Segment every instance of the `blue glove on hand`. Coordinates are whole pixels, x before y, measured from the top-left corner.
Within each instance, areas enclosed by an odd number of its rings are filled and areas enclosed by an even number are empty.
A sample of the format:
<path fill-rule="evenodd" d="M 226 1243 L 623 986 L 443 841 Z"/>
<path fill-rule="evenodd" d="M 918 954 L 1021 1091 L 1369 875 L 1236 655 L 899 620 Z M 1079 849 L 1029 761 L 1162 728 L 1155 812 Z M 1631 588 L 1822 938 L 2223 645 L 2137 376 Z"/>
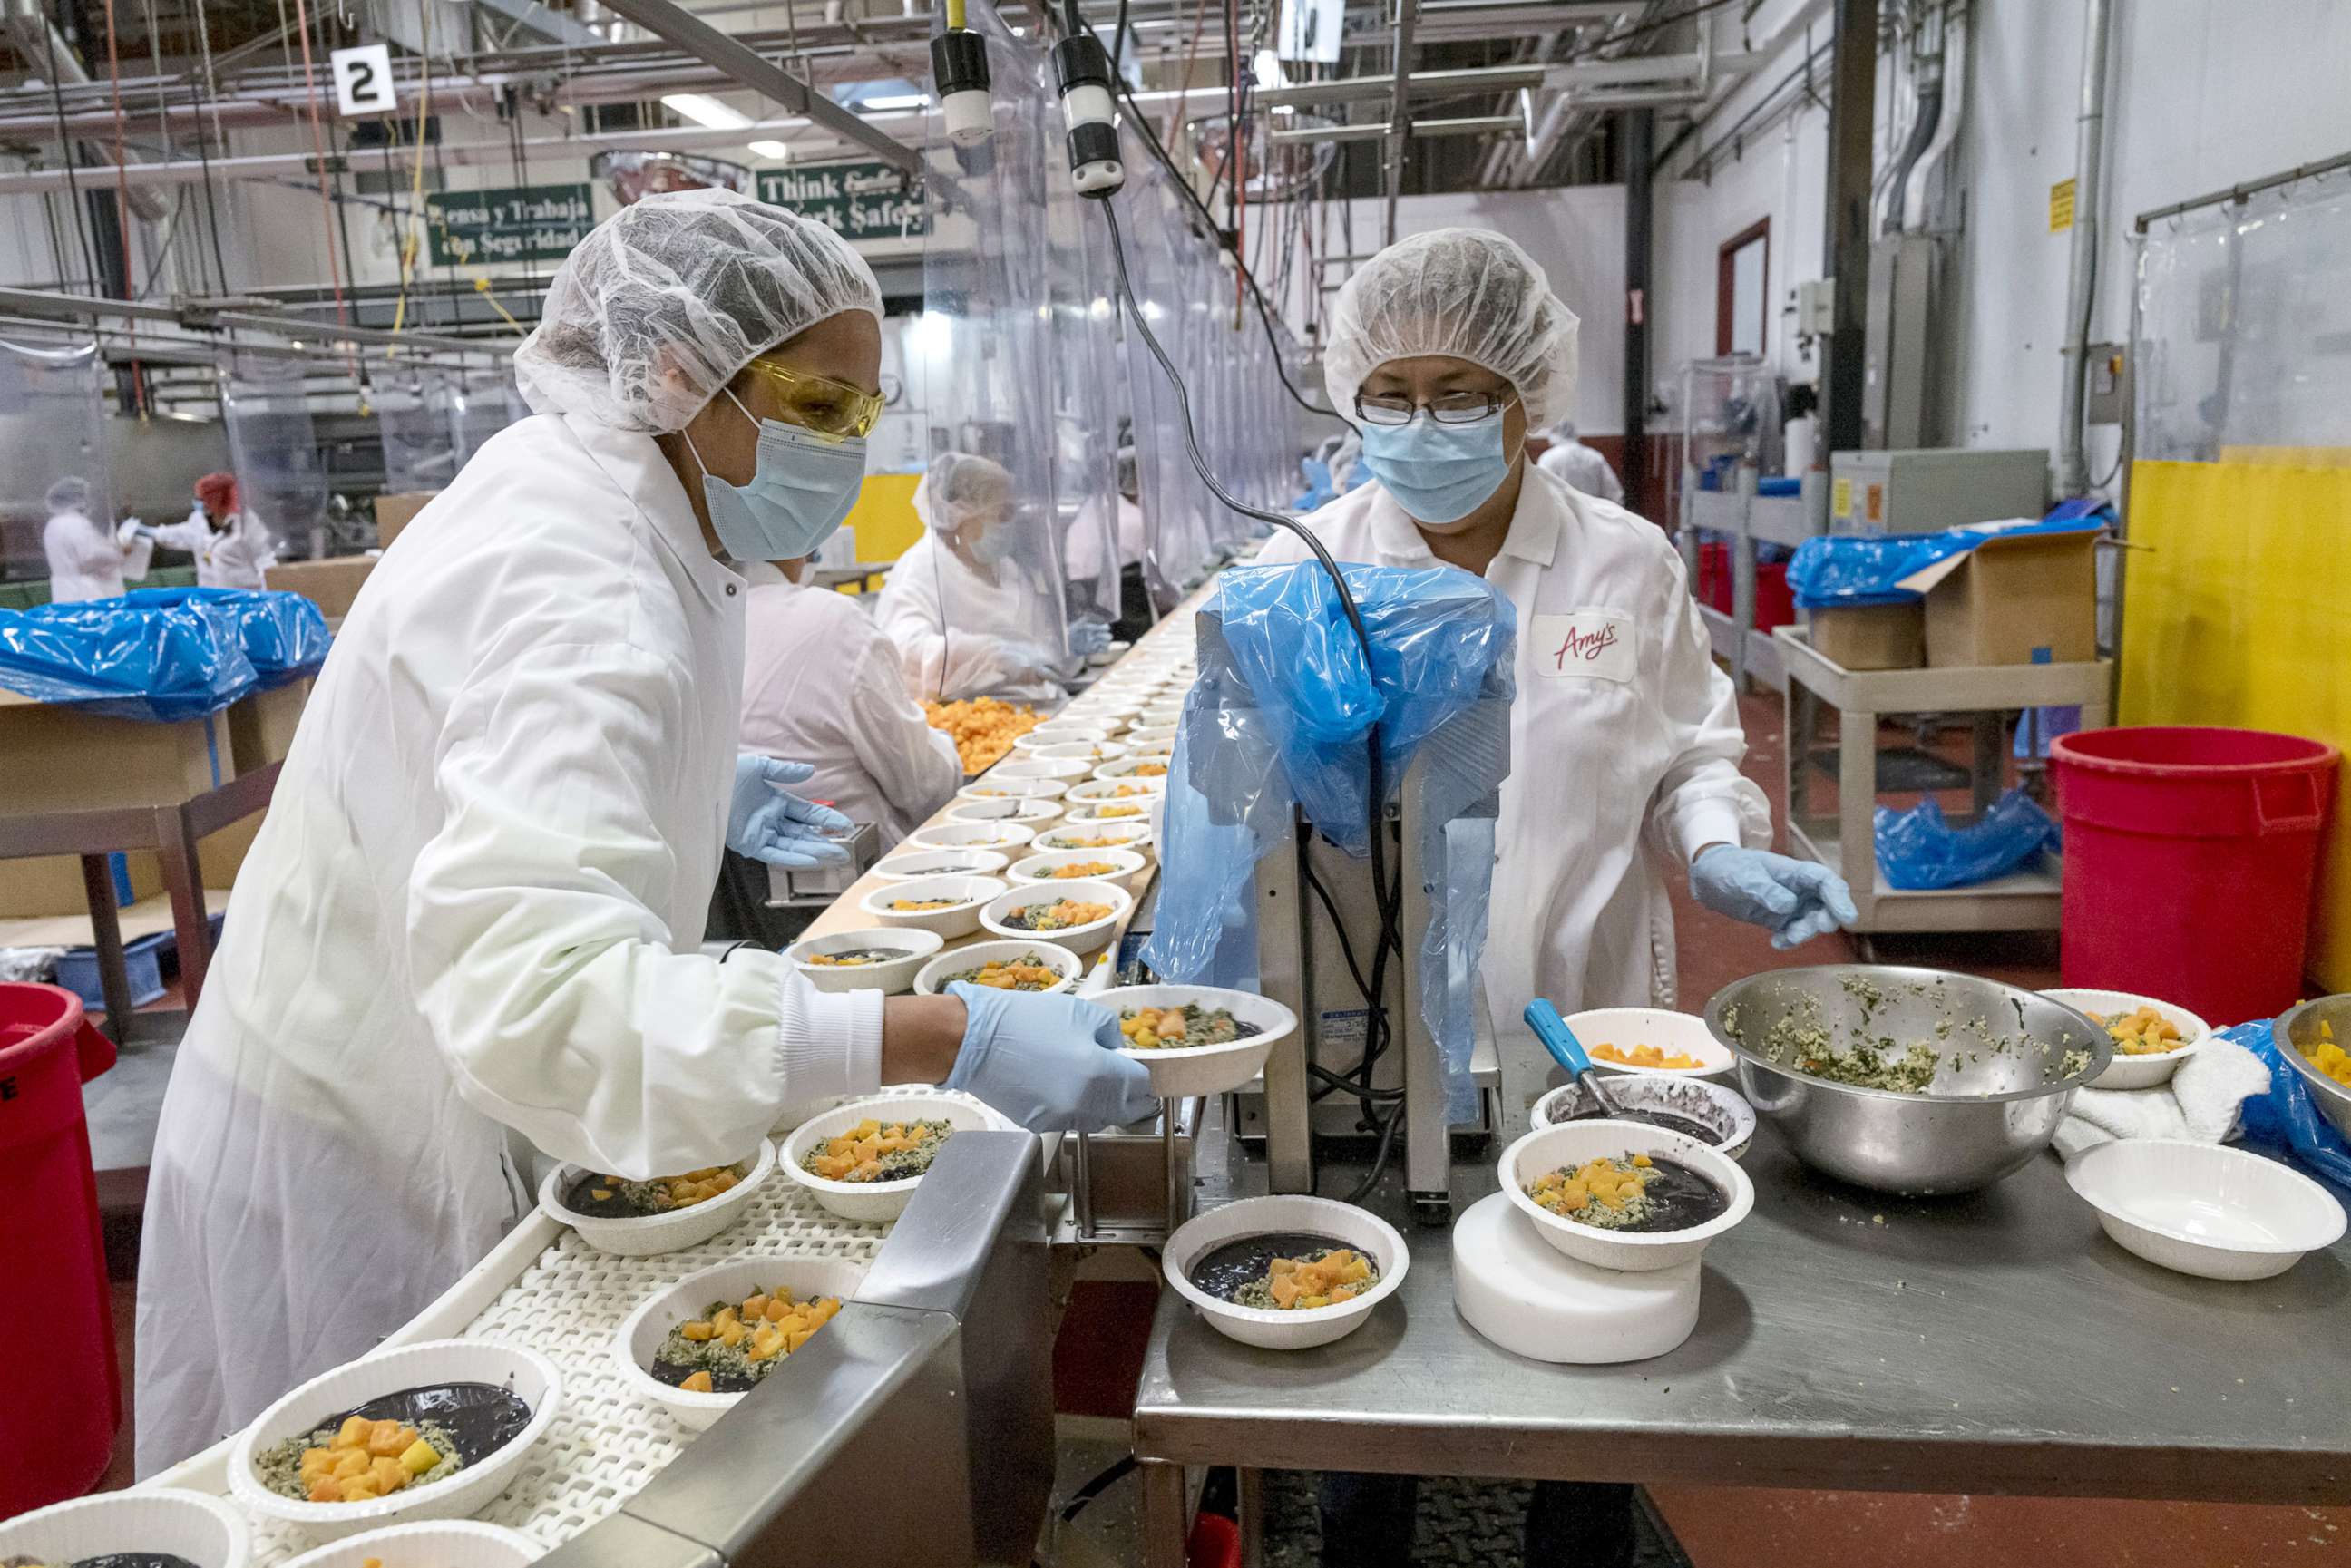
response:
<path fill-rule="evenodd" d="M 743 753 L 737 757 L 726 841 L 726 846 L 737 853 L 784 869 L 807 869 L 849 862 L 848 848 L 827 835 L 848 831 L 854 824 L 843 814 L 784 791 L 781 786 L 803 782 L 814 775 L 811 766 Z"/>
<path fill-rule="evenodd" d="M 1691 894 L 1708 908 L 1771 930 L 1774 948 L 1785 949 L 1852 923 L 1858 917 L 1846 883 L 1824 865 L 1766 852 L 1726 845 L 1705 848 L 1689 867 Z"/>
<path fill-rule="evenodd" d="M 1070 995 L 1021 995 L 956 982 L 946 988 L 967 1006 L 967 1028 L 945 1088 L 965 1090 L 1032 1132 L 1093 1130 L 1140 1121 L 1158 1109 L 1145 1069 L 1116 1050 L 1123 1042 L 1115 1016 L 1104 1008 Z"/>
<path fill-rule="evenodd" d="M 1098 621 L 1081 619 L 1071 622 L 1069 642 L 1071 653 L 1083 657 L 1106 651 L 1112 640 L 1110 625 Z"/>

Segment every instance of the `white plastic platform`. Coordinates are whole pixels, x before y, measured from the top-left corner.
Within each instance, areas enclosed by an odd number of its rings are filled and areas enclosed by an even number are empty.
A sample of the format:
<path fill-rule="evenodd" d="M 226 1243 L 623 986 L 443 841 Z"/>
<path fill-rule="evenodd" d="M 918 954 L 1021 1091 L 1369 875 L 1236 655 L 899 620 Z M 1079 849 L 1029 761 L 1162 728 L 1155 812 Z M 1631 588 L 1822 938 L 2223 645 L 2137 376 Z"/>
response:
<path fill-rule="evenodd" d="M 1688 1338 L 1698 1321 L 1701 1262 L 1697 1260 L 1658 1271 L 1624 1272 L 1593 1267 L 1565 1256 L 1544 1241 L 1499 1191 L 1472 1205 L 1455 1224 L 1451 1246 L 1457 1306 L 1470 1327 L 1502 1348 L 1534 1360 L 1558 1364 L 1601 1364 L 1643 1360 L 1667 1354 Z"/>

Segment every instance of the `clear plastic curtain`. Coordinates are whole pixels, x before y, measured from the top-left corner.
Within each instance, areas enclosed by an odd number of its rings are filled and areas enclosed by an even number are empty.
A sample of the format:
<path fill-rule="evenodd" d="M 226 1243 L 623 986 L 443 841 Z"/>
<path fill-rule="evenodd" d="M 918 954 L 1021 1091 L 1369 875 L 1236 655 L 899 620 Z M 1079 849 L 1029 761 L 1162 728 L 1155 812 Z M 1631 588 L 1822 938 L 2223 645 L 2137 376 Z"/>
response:
<path fill-rule="evenodd" d="M 510 365 L 492 369 L 471 369 L 459 373 L 454 379 L 448 408 L 455 467 L 461 470 L 485 443 L 527 413 L 514 387 Z"/>
<path fill-rule="evenodd" d="M 459 464 L 453 404 L 458 402 L 447 373 L 438 369 L 409 366 L 383 371 L 373 386 L 371 399 L 378 414 L 387 493 L 433 492 L 448 486 Z"/>
<path fill-rule="evenodd" d="M 1125 335 L 1144 529 L 1145 576 L 1156 595 L 1172 595 L 1196 583 L 1211 559 L 1210 512 L 1221 509 L 1192 468 L 1176 392 L 1129 321 Z M 1195 285 L 1188 263 L 1196 246 L 1181 197 L 1131 129 L 1121 132 L 1127 183 L 1115 201 L 1141 322 L 1156 337 L 1193 391 L 1196 421 L 1216 399 L 1203 395 L 1188 333 L 1187 291 Z M 1210 449 L 1203 430 L 1203 454 Z"/>
<path fill-rule="evenodd" d="M 243 505 L 261 518 L 277 540 L 281 553 L 299 555 L 309 551 L 312 539 L 322 533 L 329 496 L 325 472 L 304 389 L 305 361 L 238 357 L 227 371 L 223 399 L 234 468 Z"/>
<path fill-rule="evenodd" d="M 47 494 L 60 478 L 78 477 L 88 481 L 91 494 L 87 515 L 102 525 L 114 521 L 105 440 L 104 366 L 94 345 L 68 350 L 41 350 L 0 342 L 0 462 L 6 476 L 6 515 L 10 520 L 30 525 L 29 535 L 37 540 L 47 517 Z"/>
<path fill-rule="evenodd" d="M 1054 164 L 1049 190 L 1048 231 L 1053 264 L 1049 275 L 1056 403 L 1054 497 L 1058 537 L 1062 542 L 1070 614 L 1110 623 L 1121 615 L 1121 545 L 1118 536 L 1114 456 L 1131 411 L 1119 369 L 1114 269 L 1102 221 L 1094 203 L 1080 197 L 1066 175 L 1065 140 L 1053 137 L 1064 158 Z"/>

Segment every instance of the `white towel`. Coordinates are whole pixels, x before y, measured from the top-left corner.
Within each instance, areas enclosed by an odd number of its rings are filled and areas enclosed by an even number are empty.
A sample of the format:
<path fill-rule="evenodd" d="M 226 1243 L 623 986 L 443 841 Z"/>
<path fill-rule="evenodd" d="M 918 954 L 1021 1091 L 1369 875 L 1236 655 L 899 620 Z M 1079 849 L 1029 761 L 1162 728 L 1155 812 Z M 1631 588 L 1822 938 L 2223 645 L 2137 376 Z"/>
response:
<path fill-rule="evenodd" d="M 2080 1090 L 2053 1142 L 2061 1155 L 2069 1162 L 2084 1151 L 2107 1142 L 2128 1139 L 2180 1139 L 2210 1144 L 2223 1143 L 2236 1132 L 2240 1108 L 2248 1098 L 2268 1092 L 2270 1069 L 2254 1053 L 2233 1041 L 2215 1036 L 2181 1063 L 2168 1082 L 2142 1091 Z"/>

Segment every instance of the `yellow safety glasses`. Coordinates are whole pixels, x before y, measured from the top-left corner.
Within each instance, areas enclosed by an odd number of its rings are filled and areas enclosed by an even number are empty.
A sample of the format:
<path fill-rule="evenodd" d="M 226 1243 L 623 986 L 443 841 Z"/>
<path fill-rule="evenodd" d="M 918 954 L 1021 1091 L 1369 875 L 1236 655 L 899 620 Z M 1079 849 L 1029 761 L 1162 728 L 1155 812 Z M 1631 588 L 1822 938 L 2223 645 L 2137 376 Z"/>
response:
<path fill-rule="evenodd" d="M 866 436 L 874 427 L 884 407 L 884 398 L 833 379 L 797 370 L 763 359 L 754 359 L 747 368 L 780 389 L 782 402 L 781 416 L 827 439 L 842 440 Z"/>

